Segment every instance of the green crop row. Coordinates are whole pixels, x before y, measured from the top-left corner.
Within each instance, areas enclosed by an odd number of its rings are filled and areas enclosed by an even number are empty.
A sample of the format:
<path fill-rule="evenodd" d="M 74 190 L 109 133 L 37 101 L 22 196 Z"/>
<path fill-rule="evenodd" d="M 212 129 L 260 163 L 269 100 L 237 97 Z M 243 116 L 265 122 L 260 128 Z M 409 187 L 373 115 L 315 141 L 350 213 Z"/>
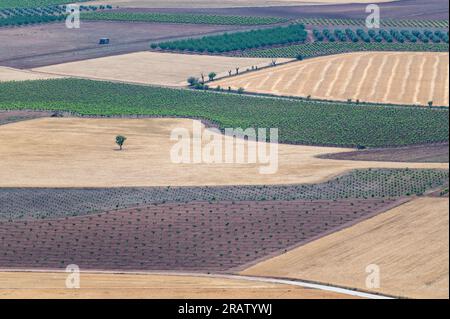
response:
<path fill-rule="evenodd" d="M 336 42 L 332 43 L 328 42 L 317 42 L 311 43 L 258 50 L 250 50 L 239 53 L 238 56 L 249 57 L 274 58 L 294 58 L 300 56 L 306 58 L 329 55 L 344 53 L 366 51 L 401 51 L 424 52 L 448 52 L 449 48 L 449 44 L 445 43 L 362 43 L 350 43 Z"/>
<path fill-rule="evenodd" d="M 11 26 L 22 26 L 34 24 L 48 23 L 58 21 L 63 21 L 66 17 L 62 15 L 38 15 L 36 16 L 20 16 L 1 19 L 0 20 L 0 27 Z"/>
<path fill-rule="evenodd" d="M 242 32 L 212 36 L 207 36 L 197 39 L 191 39 L 167 42 L 156 44 L 152 44 L 153 49 L 159 48 L 163 50 L 178 51 L 200 52 L 219 53 L 242 50 L 252 49 L 276 45 L 283 45 L 291 43 L 305 42 L 307 35 L 304 26 L 299 24 L 286 27 L 280 27 Z"/>
<path fill-rule="evenodd" d="M 229 25 L 267 25 L 286 22 L 288 21 L 287 19 L 272 17 L 259 17 L 237 16 L 210 15 L 204 14 L 177 14 L 155 13 L 118 12 L 91 12 L 82 14 L 82 19 L 91 20 L 101 20 L 124 21 L 152 22 L 159 23 L 175 23 L 198 24 Z"/>
<path fill-rule="evenodd" d="M 76 2 L 81 2 L 92 1 L 90 0 L 79 0 L 75 1 L 71 0 L 1 0 L 0 3 L 0 8 L 25 8 L 42 7 L 51 5 L 68 4 Z"/>
<path fill-rule="evenodd" d="M 16 110 L 21 109 L 68 111 L 83 115 L 98 115 L 109 116 L 134 115 L 203 118 L 217 124 L 222 128 L 278 128 L 280 142 L 285 143 L 322 145 L 379 147 L 448 141 L 449 133 L 448 109 L 438 109 L 390 106 L 361 105 L 346 103 L 283 99 L 180 89 L 173 89 L 75 79 L 50 80 L 0 83 L 0 109 Z"/>
<path fill-rule="evenodd" d="M 404 19 L 381 19 L 381 27 L 385 27 L 422 28 L 448 28 L 449 24 L 449 20 L 426 20 Z M 296 21 L 302 24 L 308 25 L 325 26 L 365 26 L 367 22 L 363 19 L 338 19 L 316 18 L 304 18 L 296 20 Z"/>

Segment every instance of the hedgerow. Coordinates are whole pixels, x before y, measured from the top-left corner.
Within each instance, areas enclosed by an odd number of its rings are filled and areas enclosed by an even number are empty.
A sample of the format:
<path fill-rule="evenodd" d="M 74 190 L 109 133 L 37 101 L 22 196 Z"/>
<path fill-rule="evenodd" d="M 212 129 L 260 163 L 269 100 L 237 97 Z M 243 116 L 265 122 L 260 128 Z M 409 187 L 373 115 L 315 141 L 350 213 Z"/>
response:
<path fill-rule="evenodd" d="M 127 115 L 162 116 L 201 118 L 216 123 L 221 128 L 279 128 L 279 138 L 282 143 L 348 146 L 362 145 L 369 147 L 392 146 L 448 141 L 449 131 L 448 109 L 434 109 L 428 108 L 364 105 L 334 102 L 320 102 L 304 100 L 293 100 L 191 90 L 162 88 L 77 79 L 58 79 L 50 80 L 0 83 L 0 109 L 22 109 L 68 111 L 84 115 L 120 116 Z"/>

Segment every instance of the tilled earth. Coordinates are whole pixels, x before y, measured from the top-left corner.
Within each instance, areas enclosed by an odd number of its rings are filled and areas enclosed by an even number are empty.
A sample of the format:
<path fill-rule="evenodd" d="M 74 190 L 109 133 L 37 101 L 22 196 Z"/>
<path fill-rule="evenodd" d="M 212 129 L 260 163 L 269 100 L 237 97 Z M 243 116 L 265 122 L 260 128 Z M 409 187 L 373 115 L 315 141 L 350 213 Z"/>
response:
<path fill-rule="evenodd" d="M 157 42 L 167 40 L 235 30 L 241 29 L 246 27 L 230 26 L 167 24 L 120 22 L 82 21 L 80 29 L 67 29 L 64 22 L 41 25 L 9 28 L 0 28 L 0 65 L 18 68 L 30 68 L 101 57 L 148 50 L 151 42 Z M 110 39 L 110 45 L 98 45 L 99 39 L 105 37 Z"/>
<path fill-rule="evenodd" d="M 449 162 L 449 143 L 437 143 L 435 144 L 402 147 L 394 148 L 372 149 L 331 154 L 320 156 L 320 158 L 345 160 L 368 161 L 384 161 L 407 162 L 447 163 Z"/>
<path fill-rule="evenodd" d="M 400 201 L 379 199 L 363 200 L 311 201 L 294 201 L 290 202 L 276 201 L 244 202 L 237 203 L 227 202 L 212 203 L 202 202 L 183 204 L 157 204 L 146 207 L 104 213 L 95 215 L 47 220 L 0 222 L 0 268 L 11 269 L 63 269 L 70 264 L 76 264 L 83 270 L 139 270 L 222 271 L 241 266 L 272 254 L 284 252 L 289 248 L 315 239 L 386 210 L 400 203 Z"/>

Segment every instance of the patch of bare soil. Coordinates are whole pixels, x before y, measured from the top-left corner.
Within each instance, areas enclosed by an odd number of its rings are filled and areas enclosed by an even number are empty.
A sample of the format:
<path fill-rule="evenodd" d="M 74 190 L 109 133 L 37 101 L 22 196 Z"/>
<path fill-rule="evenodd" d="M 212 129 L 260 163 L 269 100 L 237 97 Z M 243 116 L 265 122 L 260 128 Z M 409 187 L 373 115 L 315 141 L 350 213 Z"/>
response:
<path fill-rule="evenodd" d="M 370 149 L 332 154 L 320 155 L 319 158 L 327 159 L 342 160 L 369 161 L 373 161 L 404 162 L 441 163 L 449 163 L 449 143 L 435 143 L 437 144 L 422 145 L 393 148 Z"/>

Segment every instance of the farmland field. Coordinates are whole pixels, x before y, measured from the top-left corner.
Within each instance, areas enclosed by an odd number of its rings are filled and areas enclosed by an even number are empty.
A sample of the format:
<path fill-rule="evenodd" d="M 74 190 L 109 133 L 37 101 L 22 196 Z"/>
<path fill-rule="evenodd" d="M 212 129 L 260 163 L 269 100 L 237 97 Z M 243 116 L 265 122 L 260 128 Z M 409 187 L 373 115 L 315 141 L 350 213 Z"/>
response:
<path fill-rule="evenodd" d="M 188 78 L 192 76 L 200 78 L 203 73 L 207 80 L 209 72 L 214 72 L 220 77 L 227 75 L 229 70 L 235 72 L 235 68 L 238 67 L 243 70 L 255 66 L 264 67 L 270 65 L 271 60 L 262 58 L 241 58 L 210 56 L 191 55 L 149 52 L 138 52 L 129 54 L 95 59 L 50 66 L 35 69 L 35 71 L 45 73 L 67 75 L 88 78 L 148 84 L 167 86 L 186 86 Z M 279 61 L 289 61 L 283 59 Z"/>
<path fill-rule="evenodd" d="M 175 143 L 168 138 L 174 129 L 184 129 L 192 135 L 194 121 L 178 119 L 91 119 L 69 118 L 49 118 L 22 122 L 0 126 L 0 133 L 5 140 L 0 145 L 0 153 L 7 155 L 0 157 L 0 187 L 113 187 L 166 186 L 233 185 L 248 185 L 311 183 L 323 181 L 344 173 L 348 170 L 362 168 L 429 168 L 448 169 L 447 163 L 410 163 L 364 162 L 318 159 L 317 155 L 346 151 L 350 149 L 291 145 L 278 145 L 278 169 L 272 174 L 259 174 L 261 167 L 268 167 L 269 163 L 234 164 L 220 163 L 180 164 L 171 160 L 171 150 Z M 120 133 L 128 137 L 126 151 L 117 153 L 113 137 Z M 254 150 L 268 146 L 245 140 L 244 145 Z M 209 140 L 204 134 L 203 145 L 208 144 Z M 224 139 L 233 141 L 233 137 L 228 136 Z M 225 141 L 221 147 L 226 147 Z"/>
<path fill-rule="evenodd" d="M 316 184 L 271 185 L 204 187 L 195 186 L 189 187 L 152 187 L 130 188 L 124 187 L 114 188 L 0 188 L 0 220 L 54 219 L 75 216 L 83 216 L 116 209 L 133 208 L 138 206 L 153 205 L 168 203 L 177 204 L 179 208 L 184 203 L 258 202 L 275 201 L 285 202 L 296 201 L 332 201 L 349 199 L 362 200 L 371 198 L 388 199 L 409 198 L 414 195 L 433 194 L 439 195 L 448 185 L 448 170 L 435 170 L 425 169 L 421 170 L 401 169 L 367 169 L 363 170 L 353 170 L 341 176 Z"/>
<path fill-rule="evenodd" d="M 103 298 L 122 299 L 126 298 L 139 299 L 233 299 L 305 299 L 328 298 L 332 299 L 349 298 L 349 296 L 336 293 L 316 290 L 287 285 L 210 276 L 188 275 L 159 274 L 113 273 L 82 273 L 83 283 L 81 289 L 67 289 L 64 284 L 67 274 L 60 272 L 0 272 L 0 299 L 22 298 L 27 299 L 93 299 Z"/>
<path fill-rule="evenodd" d="M 286 252 L 289 247 L 305 243 L 341 228 L 368 218 L 397 205 L 402 202 L 392 199 L 351 199 L 327 201 L 294 201 L 286 202 L 270 201 L 248 202 L 220 202 L 214 203 L 202 202 L 153 205 L 84 216 L 42 220 L 0 221 L 0 231 L 2 238 L 0 245 L 0 269 L 61 269 L 63 265 L 75 264 L 84 270 L 175 271 L 194 271 L 211 272 L 228 271 L 274 253 Z"/>
<path fill-rule="evenodd" d="M 377 291 L 397 296 L 416 298 L 448 298 L 449 254 L 449 239 L 448 235 L 449 205 L 448 199 L 422 198 L 405 204 L 385 213 L 344 230 L 328 236 L 275 258 L 256 265 L 241 273 L 248 275 L 268 275 L 278 277 L 300 278 L 304 280 L 314 280 L 356 288 L 365 289 L 366 266 L 370 264 L 378 264 L 382 273 L 380 287 Z"/>
<path fill-rule="evenodd" d="M 0 4 L 0 8 L 16 8 L 23 7 L 27 8 L 34 7 L 41 7 L 51 5 L 64 4 L 71 3 L 75 2 L 72 0 L 2 0 Z M 80 2 L 85 2 L 89 0 L 80 0 L 82 1 L 77 1 Z"/>
<path fill-rule="evenodd" d="M 190 306 L 192 299 L 239 299 L 449 298 L 449 85 L 448 0 L 78 0 L 0 0 L 0 299 L 22 298 L 27 299 L 179 299 L 179 314 L 213 317 L 225 306 Z M 262 314 L 268 310 L 276 316 L 281 309 L 271 302 L 256 305 Z M 154 312 L 174 313 L 165 302 L 155 301 Z M 371 16 L 376 24 L 378 7 L 380 11 L 380 28 L 368 26 Z M 259 315 L 253 304 L 242 304 L 249 314 Z M 230 316 L 241 311 L 229 305 Z"/>
<path fill-rule="evenodd" d="M 234 16 L 212 15 L 188 14 L 176 14 L 154 13 L 139 13 L 131 12 L 113 11 L 111 12 L 91 12 L 82 14 L 82 19 L 91 20 L 123 21 L 149 22 L 168 23 L 187 23 L 200 24 L 223 25 L 266 25 L 287 22 L 287 19 L 272 17 L 256 17 Z"/>
<path fill-rule="evenodd" d="M 315 19 L 352 19 L 365 20 L 367 16 L 365 9 L 368 3 L 358 3 L 351 1 L 347 4 L 337 3 L 337 1 L 332 1 L 336 4 L 304 5 L 299 5 L 293 1 L 291 6 L 286 1 L 280 6 L 275 7 L 271 6 L 261 6 L 261 0 L 253 0 L 255 4 L 251 7 L 245 6 L 245 1 L 236 0 L 235 3 L 244 5 L 244 7 L 230 7 L 230 5 L 224 5 L 228 8 L 204 8 L 191 7 L 185 6 L 167 7 L 168 2 L 164 1 L 166 5 L 165 8 L 128 8 L 123 8 L 118 10 L 128 11 L 178 13 L 232 15 L 255 16 L 273 16 L 292 19 L 304 18 Z M 448 20 L 449 8 L 448 0 L 399 0 L 395 1 L 381 2 L 377 3 L 383 13 L 383 21 L 389 20 L 390 21 L 395 20 L 398 24 L 405 20 L 436 21 Z M 208 1 L 208 5 L 214 2 Z"/>
<path fill-rule="evenodd" d="M 394 148 L 383 148 L 355 151 L 340 153 L 332 153 L 334 154 L 319 156 L 322 158 L 351 160 L 366 161 L 372 160 L 373 161 L 385 161 L 408 162 L 438 162 L 449 163 L 449 143 L 437 143 L 435 144 L 409 146 Z"/>
<path fill-rule="evenodd" d="M 38 25 L 16 28 L 0 28 L 0 65 L 21 68 L 30 68 L 61 63 L 147 50 L 150 42 L 160 41 L 220 32 L 238 30 L 240 26 L 224 26 L 184 24 L 164 24 L 121 22 L 84 21 L 80 29 L 75 31 L 66 28 L 64 22 L 44 25 Z M 109 46 L 98 46 L 99 38 L 108 37 L 111 41 Z"/>
<path fill-rule="evenodd" d="M 373 3 L 386 2 L 389 0 L 316 0 L 312 1 L 308 0 L 111 0 L 107 1 L 91 1 L 87 3 L 88 5 L 109 4 L 126 7 L 147 8 L 184 8 L 182 7 L 191 8 L 217 8 L 240 7 L 256 7 L 267 6 L 300 5 L 313 2 L 320 4 L 327 3 Z"/>
<path fill-rule="evenodd" d="M 56 78 L 60 78 L 60 76 L 45 74 L 30 71 L 11 68 L 5 67 L 1 67 L 0 65 L 0 82 L 14 81 L 37 80 L 49 79 Z"/>
<path fill-rule="evenodd" d="M 211 84 L 211 86 L 231 87 L 235 89 L 242 87 L 247 91 L 261 93 L 266 93 L 289 96 L 296 96 L 345 101 L 349 99 L 370 102 L 402 104 L 427 105 L 430 100 L 434 105 L 449 106 L 449 83 L 449 57 L 448 53 L 375 53 L 357 53 L 318 58 L 312 59 L 237 77 L 222 80 Z"/>
<path fill-rule="evenodd" d="M 279 47 L 268 49 L 248 50 L 234 55 L 246 57 L 277 58 L 295 58 L 300 55 L 304 58 L 309 58 L 344 53 L 373 51 L 384 52 L 389 52 L 393 51 L 400 52 L 448 52 L 449 48 L 449 45 L 445 43 L 429 43 L 427 44 L 421 43 L 347 43 L 313 42 L 315 43 L 307 43 L 299 45 L 294 45 Z"/>
<path fill-rule="evenodd" d="M 221 128 L 279 128 L 279 142 L 284 143 L 344 146 L 355 147 L 359 145 L 370 147 L 396 146 L 448 141 L 448 109 L 427 109 L 361 105 L 289 100 L 276 98 L 267 98 L 188 90 L 144 87 L 143 86 L 74 79 L 0 83 L 0 109 L 20 110 L 21 109 L 63 111 L 69 111 L 84 115 L 119 116 L 133 115 L 201 118 L 216 123 Z"/>

